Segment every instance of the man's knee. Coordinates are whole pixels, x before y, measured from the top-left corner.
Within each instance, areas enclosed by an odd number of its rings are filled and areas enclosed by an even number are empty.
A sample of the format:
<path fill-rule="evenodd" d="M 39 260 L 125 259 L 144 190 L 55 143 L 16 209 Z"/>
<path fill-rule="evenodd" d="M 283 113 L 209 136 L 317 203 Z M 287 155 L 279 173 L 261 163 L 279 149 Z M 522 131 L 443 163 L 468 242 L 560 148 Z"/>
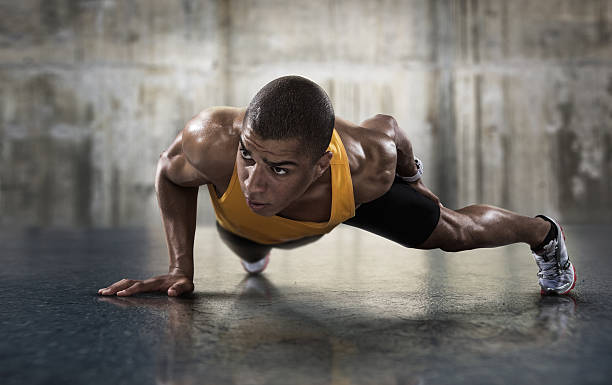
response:
<path fill-rule="evenodd" d="M 442 243 L 440 247 L 443 251 L 452 252 L 456 252 L 471 249 L 470 245 L 473 244 L 472 239 L 472 235 L 468 228 L 454 228 L 453 230 L 446 240 Z"/>
<path fill-rule="evenodd" d="M 470 216 L 454 211 L 455 214 L 451 223 L 451 229 L 448 241 L 446 241 L 442 250 L 452 252 L 454 252 L 472 249 L 474 244 L 475 228 L 476 224 Z"/>
<path fill-rule="evenodd" d="M 237 256 L 246 261 L 252 263 L 261 260 L 270 251 L 271 247 L 267 245 L 260 244 L 234 234 L 224 228 L 217 222 L 216 224 L 219 235 L 222 240 Z"/>
<path fill-rule="evenodd" d="M 471 244 L 473 244 L 473 230 L 474 225 L 473 221 L 469 216 L 447 208 L 443 207 L 440 213 L 440 218 L 436 227 L 428 239 L 421 245 L 417 248 L 426 249 L 433 249 L 438 248 L 448 252 L 455 252 L 469 249 Z"/>

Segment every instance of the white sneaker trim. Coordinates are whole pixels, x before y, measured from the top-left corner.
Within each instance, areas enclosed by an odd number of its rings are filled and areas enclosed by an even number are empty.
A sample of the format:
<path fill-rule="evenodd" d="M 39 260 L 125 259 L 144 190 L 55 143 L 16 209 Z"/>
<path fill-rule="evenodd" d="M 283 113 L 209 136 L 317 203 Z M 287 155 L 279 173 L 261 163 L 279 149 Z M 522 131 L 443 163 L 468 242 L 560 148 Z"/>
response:
<path fill-rule="evenodd" d="M 241 263 L 246 272 L 250 273 L 251 274 L 257 274 L 263 272 L 267 266 L 269 262 L 270 253 L 269 252 L 266 256 L 258 261 L 251 263 L 245 261 L 241 259 Z"/>

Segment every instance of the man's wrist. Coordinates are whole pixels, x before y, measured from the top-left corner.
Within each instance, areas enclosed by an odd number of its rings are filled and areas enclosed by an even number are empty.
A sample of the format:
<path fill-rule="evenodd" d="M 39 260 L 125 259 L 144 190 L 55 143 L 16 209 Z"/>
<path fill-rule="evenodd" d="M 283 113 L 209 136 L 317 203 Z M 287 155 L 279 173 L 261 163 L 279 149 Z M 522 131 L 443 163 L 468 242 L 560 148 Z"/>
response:
<path fill-rule="evenodd" d="M 421 178 L 423 174 L 423 167 L 422 163 L 419 159 L 415 157 L 414 159 L 416 168 L 416 172 L 414 175 L 410 176 L 402 176 L 398 174 L 396 174 L 399 178 L 406 182 L 411 183 L 413 183 L 421 179 Z"/>
<path fill-rule="evenodd" d="M 169 273 L 167 274 L 174 275 L 182 275 L 187 277 L 191 279 L 193 279 L 193 268 L 189 269 L 190 268 L 179 267 L 171 265 L 169 267 Z"/>

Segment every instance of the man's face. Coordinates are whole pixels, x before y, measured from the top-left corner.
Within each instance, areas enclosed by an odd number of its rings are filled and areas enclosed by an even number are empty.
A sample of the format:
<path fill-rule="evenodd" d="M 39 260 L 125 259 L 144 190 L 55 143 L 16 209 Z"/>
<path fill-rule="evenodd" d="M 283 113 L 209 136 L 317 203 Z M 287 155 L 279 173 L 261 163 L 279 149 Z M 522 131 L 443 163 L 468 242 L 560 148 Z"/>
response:
<path fill-rule="evenodd" d="M 314 180 L 320 176 L 320 165 L 313 163 L 309 155 L 304 152 L 303 147 L 297 139 L 281 140 L 263 140 L 246 125 L 241 134 L 237 155 L 237 173 L 241 188 L 250 209 L 258 215 L 271 216 L 280 212 L 302 195 Z"/>

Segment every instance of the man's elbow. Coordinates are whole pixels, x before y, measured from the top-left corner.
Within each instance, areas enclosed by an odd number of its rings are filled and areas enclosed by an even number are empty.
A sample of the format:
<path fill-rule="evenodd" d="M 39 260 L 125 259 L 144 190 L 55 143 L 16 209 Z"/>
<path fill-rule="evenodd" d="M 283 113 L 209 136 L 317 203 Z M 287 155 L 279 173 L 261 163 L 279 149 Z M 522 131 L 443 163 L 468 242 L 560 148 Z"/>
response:
<path fill-rule="evenodd" d="M 168 167 L 170 163 L 166 150 L 160 156 L 160 158 L 157 163 L 155 178 L 155 188 L 157 195 L 159 192 L 159 185 L 162 181 L 162 179 L 167 179 L 167 173 Z"/>

